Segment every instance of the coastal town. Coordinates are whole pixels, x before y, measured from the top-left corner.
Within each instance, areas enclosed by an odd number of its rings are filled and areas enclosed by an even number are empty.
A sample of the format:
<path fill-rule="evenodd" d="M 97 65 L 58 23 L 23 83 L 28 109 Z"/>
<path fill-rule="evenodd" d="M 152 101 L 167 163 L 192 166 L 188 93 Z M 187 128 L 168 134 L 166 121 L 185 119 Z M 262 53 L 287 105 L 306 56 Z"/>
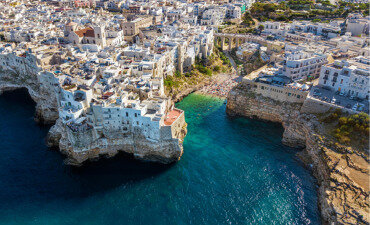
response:
<path fill-rule="evenodd" d="M 283 143 L 293 147 L 306 147 L 310 160 L 309 165 L 319 168 L 321 164 L 312 162 L 318 155 L 314 149 L 331 149 L 325 145 L 312 147 L 313 143 L 325 142 L 320 135 L 328 138 L 342 149 L 349 148 L 351 153 L 361 156 L 357 165 L 354 159 L 347 155 L 348 167 L 355 168 L 356 172 L 347 175 L 345 166 L 341 167 L 344 178 L 354 182 L 355 191 L 353 199 L 334 202 L 345 190 L 337 187 L 333 193 L 321 197 L 320 207 L 325 221 L 334 224 L 369 224 L 369 152 L 370 34 L 369 2 L 355 0 L 335 1 L 288 1 L 222 0 L 207 1 L 153 0 L 0 0 L 0 92 L 22 88 L 26 88 L 37 104 L 39 121 L 53 125 L 48 134 L 48 145 L 58 147 L 67 157 L 66 164 L 77 165 L 104 155 L 111 157 L 122 151 L 132 154 L 135 158 L 168 164 L 179 160 L 183 152 L 183 142 L 187 132 L 186 112 L 175 107 L 175 103 L 192 92 L 226 99 L 228 115 L 255 118 L 281 123 L 285 129 Z M 328 176 L 317 172 L 316 178 L 324 181 L 320 187 L 329 188 Z M 335 165 L 342 163 L 341 157 L 336 157 Z M 342 204 L 349 204 L 344 210 L 337 208 Z"/>

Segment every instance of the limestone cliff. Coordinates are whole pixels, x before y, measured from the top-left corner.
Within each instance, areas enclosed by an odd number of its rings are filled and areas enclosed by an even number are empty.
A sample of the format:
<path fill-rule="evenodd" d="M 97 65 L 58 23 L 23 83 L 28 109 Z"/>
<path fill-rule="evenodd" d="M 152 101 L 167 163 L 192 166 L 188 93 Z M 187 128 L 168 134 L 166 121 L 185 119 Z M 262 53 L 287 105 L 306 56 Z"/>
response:
<path fill-rule="evenodd" d="M 282 123 L 284 130 L 282 142 L 287 145 L 297 147 L 305 147 L 304 155 L 307 157 L 303 160 L 309 162 L 313 167 L 313 174 L 317 179 L 319 186 L 319 205 L 324 224 L 368 224 L 370 221 L 368 213 L 369 211 L 369 188 L 368 184 L 369 172 L 368 168 L 369 164 L 368 158 L 362 154 L 347 147 L 340 146 L 334 143 L 325 137 L 322 132 L 323 130 L 315 115 L 302 113 L 302 104 L 283 103 L 257 95 L 241 83 L 229 93 L 227 100 L 227 113 L 232 116 L 243 116 L 251 118 L 255 118 Z"/>
<path fill-rule="evenodd" d="M 93 130 L 82 133 L 74 133 L 68 130 L 68 127 L 64 126 L 60 119 L 58 119 L 55 125 L 50 130 L 47 138 L 48 142 L 47 143 L 50 147 L 54 146 L 59 148 L 61 152 L 67 156 L 65 163 L 71 165 L 80 166 L 84 161 L 97 159 L 102 156 L 111 157 L 122 151 L 133 155 L 135 158 L 146 161 L 158 162 L 166 164 L 178 161 L 183 153 L 183 147 L 182 143 L 187 131 L 185 121 L 175 137 L 170 134 L 170 130 L 167 128 L 161 128 L 161 137 L 159 141 L 156 141 L 145 138 L 139 128 L 132 132 L 125 133 L 108 131 L 110 132 L 101 132 L 97 137 Z M 76 141 L 71 142 L 69 136 L 73 136 Z"/>
<path fill-rule="evenodd" d="M 26 88 L 31 97 L 36 103 L 36 111 L 35 120 L 41 123 L 46 124 L 53 124 L 58 117 L 58 107 L 56 94 L 53 88 L 44 83 L 40 82 L 39 78 L 40 76 L 40 69 L 36 66 L 31 63 L 26 66 L 18 66 L 18 65 L 6 67 L 6 69 L 0 67 L 0 94 L 5 91 L 9 91 L 21 88 Z M 23 61 L 26 63 L 29 61 Z"/>
<path fill-rule="evenodd" d="M 47 144 L 51 147 L 58 147 L 62 153 L 67 156 L 66 163 L 73 165 L 80 165 L 84 162 L 91 159 L 95 159 L 102 155 L 109 156 L 113 156 L 121 151 L 133 154 L 136 158 L 149 161 L 153 161 L 167 164 L 179 160 L 183 152 L 182 142 L 186 134 L 186 124 L 184 115 L 176 121 L 176 126 L 160 126 L 160 140 L 152 140 L 144 136 L 142 131 L 138 129 L 128 133 L 109 131 L 99 131 L 79 133 L 73 133 L 59 118 L 58 107 L 58 92 L 60 92 L 58 85 L 49 78 L 54 76 L 47 72 L 41 71 L 38 61 L 32 54 L 26 54 L 23 56 L 17 56 L 13 54 L 1 55 L 0 76 L 0 94 L 5 91 L 9 91 L 21 88 L 26 88 L 31 97 L 36 102 L 36 111 L 35 120 L 40 123 L 47 124 L 54 124 L 50 130 L 47 137 Z M 77 139 L 77 142 L 71 141 Z"/>

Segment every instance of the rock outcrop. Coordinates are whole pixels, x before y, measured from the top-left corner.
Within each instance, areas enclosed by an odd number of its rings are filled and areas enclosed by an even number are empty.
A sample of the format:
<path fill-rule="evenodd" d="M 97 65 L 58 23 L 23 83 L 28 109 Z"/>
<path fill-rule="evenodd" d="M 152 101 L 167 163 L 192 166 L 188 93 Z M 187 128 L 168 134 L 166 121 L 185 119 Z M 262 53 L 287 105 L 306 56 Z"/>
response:
<path fill-rule="evenodd" d="M 26 88 L 31 97 L 36 103 L 35 121 L 44 124 L 54 124 L 49 131 L 47 138 L 47 145 L 51 147 L 58 147 L 60 151 L 67 156 L 65 161 L 67 164 L 79 166 L 85 161 L 98 158 L 103 155 L 108 157 L 116 155 L 120 151 L 133 154 L 135 158 L 148 161 L 153 161 L 166 164 L 179 160 L 183 152 L 182 143 L 187 131 L 185 119 L 183 114 L 170 126 L 160 126 L 160 140 L 153 140 L 144 136 L 142 130 L 138 129 L 131 132 L 97 131 L 93 128 L 88 132 L 74 133 L 59 119 L 58 104 L 58 90 L 57 85 L 50 80 L 50 73 L 42 71 L 36 58 L 31 54 L 26 54 L 23 56 L 17 56 L 13 54 L 2 55 L 6 60 L 6 66 L 0 66 L 0 94 L 6 91 L 10 91 L 21 88 Z M 78 140 L 75 142 L 70 140 Z"/>
<path fill-rule="evenodd" d="M 164 164 L 168 164 L 179 160 L 183 153 L 183 147 L 182 143 L 187 132 L 186 125 L 180 129 L 175 139 L 169 134 L 170 130 L 166 129 L 162 130 L 160 141 L 155 141 L 145 138 L 139 128 L 133 132 L 126 133 L 118 132 L 107 132 L 99 136 L 99 138 L 93 138 L 95 135 L 91 132 L 95 131 L 74 134 L 66 129 L 69 129 L 58 119 L 56 123 L 49 131 L 47 139 L 47 143 L 49 147 L 58 147 L 62 153 L 67 156 L 65 163 L 70 165 L 79 166 L 85 161 L 97 159 L 103 156 L 106 157 L 112 157 L 121 151 L 131 154 L 137 159 L 145 161 L 159 162 Z M 78 139 L 73 145 L 67 135 L 75 135 L 73 136 Z"/>
<path fill-rule="evenodd" d="M 323 128 L 314 114 L 306 114 L 301 112 L 302 104 L 283 103 L 257 95 L 241 83 L 229 93 L 227 100 L 227 113 L 232 116 L 242 116 L 251 118 L 255 118 L 282 123 L 284 130 L 282 142 L 287 145 L 295 147 L 305 147 L 304 154 L 307 158 L 303 160 L 313 165 L 313 173 L 317 180 L 319 185 L 319 206 L 324 224 L 366 224 L 370 223 L 369 212 L 369 162 L 368 157 L 348 147 L 339 146 L 327 138 L 323 134 Z"/>
<path fill-rule="evenodd" d="M 0 94 L 6 91 L 10 91 L 22 88 L 26 88 L 31 97 L 36 103 L 36 107 L 35 120 L 40 123 L 45 124 L 54 124 L 58 116 L 58 107 L 56 94 L 53 88 L 46 84 L 40 82 L 39 77 L 39 68 L 31 65 L 23 66 L 24 67 L 19 66 L 9 67 L 5 70 L 0 69 Z"/>

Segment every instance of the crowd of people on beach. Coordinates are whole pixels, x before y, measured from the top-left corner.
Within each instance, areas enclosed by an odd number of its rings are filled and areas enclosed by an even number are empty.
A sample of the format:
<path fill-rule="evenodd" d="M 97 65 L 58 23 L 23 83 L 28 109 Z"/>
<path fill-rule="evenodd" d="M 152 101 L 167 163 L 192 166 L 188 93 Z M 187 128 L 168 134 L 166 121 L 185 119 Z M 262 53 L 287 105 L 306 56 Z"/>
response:
<path fill-rule="evenodd" d="M 237 85 L 238 81 L 238 77 L 236 76 L 228 76 L 227 78 L 223 79 L 218 79 L 210 84 L 204 87 L 203 88 L 200 92 L 204 94 L 211 95 L 217 97 L 226 98 L 228 94 L 228 93 L 233 87 Z"/>

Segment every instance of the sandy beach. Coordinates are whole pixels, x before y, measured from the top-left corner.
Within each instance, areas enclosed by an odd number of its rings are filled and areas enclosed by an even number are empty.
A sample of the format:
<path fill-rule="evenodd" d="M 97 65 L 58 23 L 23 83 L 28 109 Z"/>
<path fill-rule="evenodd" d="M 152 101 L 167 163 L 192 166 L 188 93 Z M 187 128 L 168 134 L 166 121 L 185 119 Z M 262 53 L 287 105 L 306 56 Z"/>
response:
<path fill-rule="evenodd" d="M 235 72 L 231 74 L 224 74 L 226 73 L 219 74 L 213 78 L 211 82 L 196 92 L 198 93 L 222 98 L 226 98 L 228 93 L 233 87 L 237 85 L 237 83 L 241 81 L 241 77 L 236 75 Z"/>

